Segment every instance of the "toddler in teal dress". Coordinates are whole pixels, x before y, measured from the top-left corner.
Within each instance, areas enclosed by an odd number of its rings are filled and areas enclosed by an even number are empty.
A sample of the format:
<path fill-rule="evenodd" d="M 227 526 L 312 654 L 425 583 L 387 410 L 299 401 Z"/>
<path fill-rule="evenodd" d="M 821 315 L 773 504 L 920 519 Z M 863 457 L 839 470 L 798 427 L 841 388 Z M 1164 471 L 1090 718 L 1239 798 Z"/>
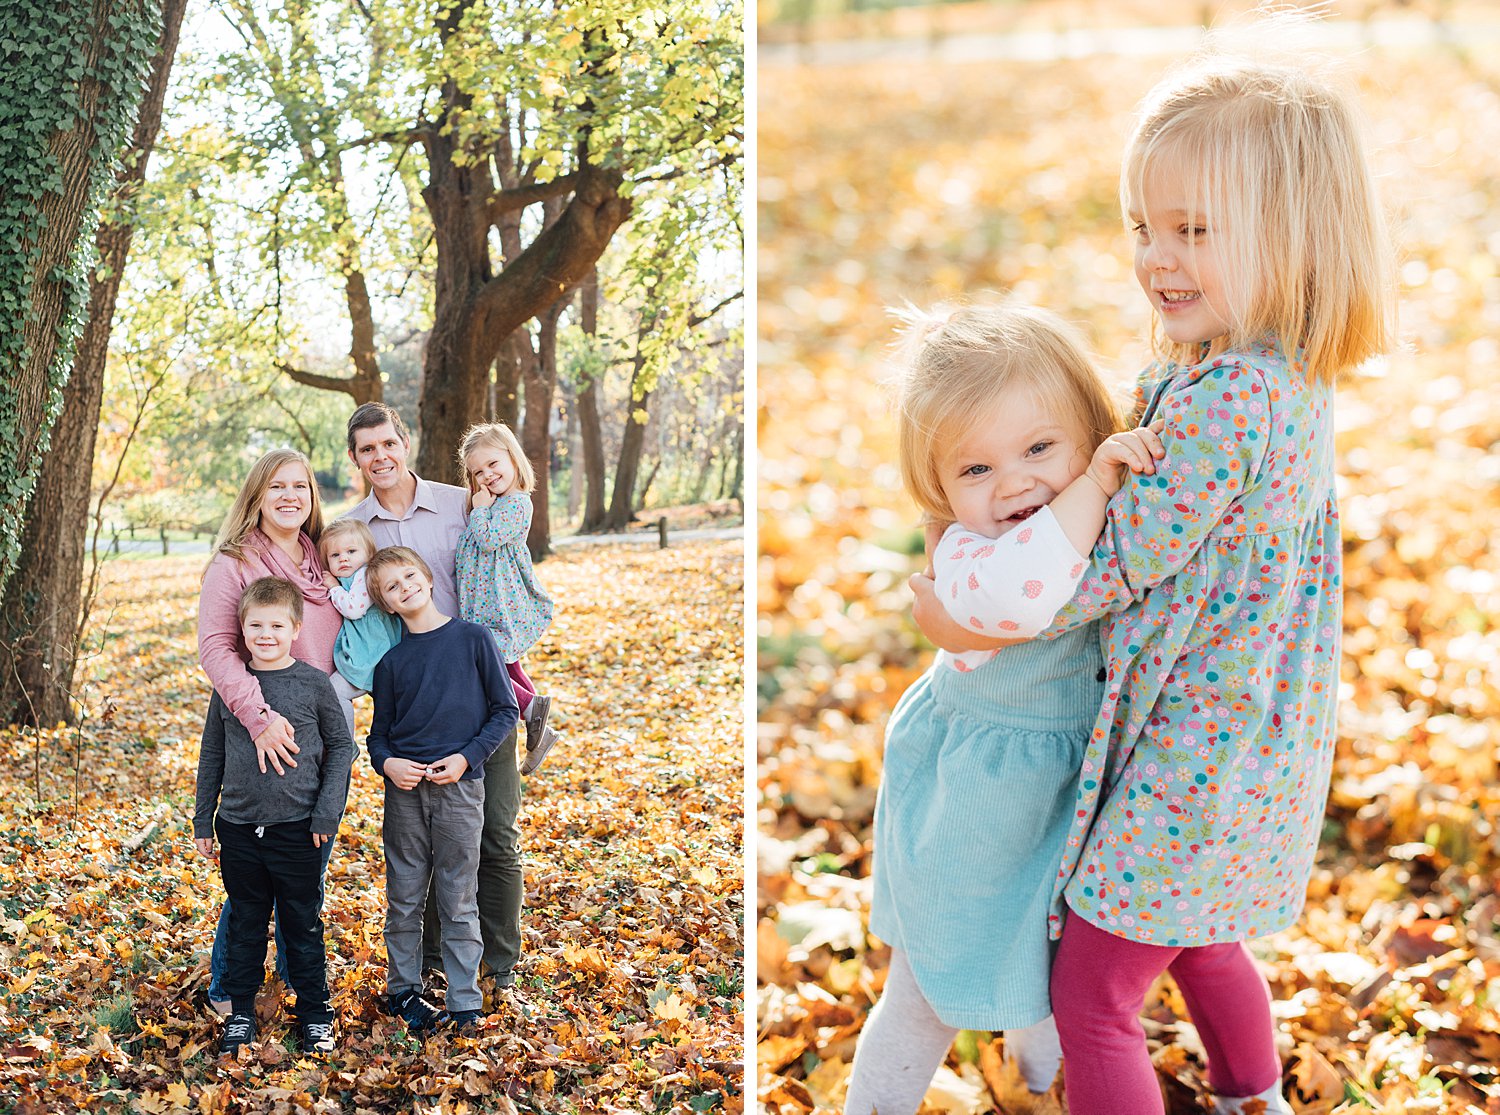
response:
<path fill-rule="evenodd" d="M 959 656 L 946 653 L 902 696 L 888 728 L 876 820 L 871 931 L 893 947 L 884 993 L 863 1029 L 846 1103 L 850 1115 L 913 1113 L 959 1029 L 1004 1030 L 1006 1050 L 1034 1092 L 1050 1087 L 1061 1055 L 1048 997 L 1050 954 L 1047 919 L 1052 883 L 1067 838 L 1087 737 L 1101 701 L 1101 657 L 1097 629 L 1089 625 L 1051 641 Z M 1124 470 L 1151 473 L 1162 446 L 1151 428 L 1116 434 L 1118 414 L 1076 339 L 1060 319 L 1032 307 L 972 306 L 934 320 L 912 320 L 909 364 L 900 389 L 900 455 L 904 484 L 931 520 L 953 523 L 932 550 L 939 597 L 955 620 L 984 635 L 1018 637 L 1039 632 L 1072 596 Z"/>
<path fill-rule="evenodd" d="M 373 608 L 366 584 L 366 565 L 377 549 L 367 524 L 359 520 L 342 518 L 326 527 L 318 541 L 320 555 L 326 568 L 322 577 L 331 601 L 343 619 L 334 647 L 335 674 L 331 676 L 336 692 L 345 702 L 369 691 L 375 666 L 388 650 L 400 640 L 403 628 L 399 619 L 379 608 Z"/>

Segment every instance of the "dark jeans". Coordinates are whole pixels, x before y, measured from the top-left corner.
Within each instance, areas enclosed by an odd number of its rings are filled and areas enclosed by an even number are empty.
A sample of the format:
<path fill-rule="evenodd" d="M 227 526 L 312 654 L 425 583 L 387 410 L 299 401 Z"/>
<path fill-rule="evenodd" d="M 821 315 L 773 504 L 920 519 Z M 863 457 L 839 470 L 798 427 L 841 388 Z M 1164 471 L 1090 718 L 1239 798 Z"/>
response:
<path fill-rule="evenodd" d="M 489 974 L 508 978 L 518 961 L 521 949 L 520 918 L 524 893 L 518 821 L 521 798 L 521 781 L 516 762 L 517 734 L 512 732 L 485 764 L 484 823 L 480 841 L 478 880 L 478 905 L 484 964 Z M 423 931 L 423 968 L 443 969 L 436 890 L 430 888 L 424 914 Z"/>
<path fill-rule="evenodd" d="M 215 825 L 220 845 L 221 874 L 230 902 L 229 932 L 223 989 L 237 1013 L 254 1013 L 255 996 L 262 984 L 267 947 L 267 931 L 274 905 L 279 911 L 290 984 L 297 1000 L 294 1013 L 299 1022 L 332 1022 L 327 983 L 320 896 L 322 850 L 312 844 L 309 821 L 262 826 L 244 825 L 218 820 Z"/>

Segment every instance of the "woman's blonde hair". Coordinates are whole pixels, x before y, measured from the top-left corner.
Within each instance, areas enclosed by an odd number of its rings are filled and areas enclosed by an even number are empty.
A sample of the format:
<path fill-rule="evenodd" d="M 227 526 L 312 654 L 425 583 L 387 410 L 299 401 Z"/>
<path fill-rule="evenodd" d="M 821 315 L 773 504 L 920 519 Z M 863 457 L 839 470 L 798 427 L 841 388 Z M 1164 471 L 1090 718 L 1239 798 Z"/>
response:
<path fill-rule="evenodd" d="M 1231 330 L 1209 347 L 1211 354 L 1274 337 L 1291 360 L 1299 348 L 1309 376 L 1326 382 L 1390 346 L 1389 312 L 1392 270 L 1387 229 L 1368 166 L 1361 127 L 1353 101 L 1302 58 L 1297 65 L 1260 62 L 1209 51 L 1162 81 L 1144 99 L 1125 156 L 1119 190 L 1128 225 L 1144 220 L 1147 183 L 1168 166 L 1185 192 L 1189 224 L 1205 226 L 1217 252 Z M 1198 345 L 1170 343 L 1153 319 L 1153 346 L 1161 356 L 1183 363 L 1196 363 L 1204 355 Z M 1264 32 L 1281 23 L 1272 19 L 1259 24 Z"/>
<path fill-rule="evenodd" d="M 374 555 L 378 548 L 367 524 L 363 521 L 355 518 L 345 517 L 336 520 L 326 526 L 318 540 L 318 553 L 326 568 L 328 561 L 328 550 L 339 538 L 351 535 L 357 536 L 366 549 L 367 560 Z"/>
<path fill-rule="evenodd" d="M 1075 331 L 1053 313 L 1018 303 L 969 305 L 925 314 L 909 308 L 896 314 L 905 324 L 903 371 L 898 380 L 899 458 L 902 480 L 909 494 L 929 518 L 950 522 L 954 515 L 941 483 L 940 461 L 944 451 L 975 423 L 1005 418 L 996 408 L 1006 392 L 1018 386 L 1032 388 L 1052 415 L 1073 420 L 1084 434 L 1083 451 L 1090 453 L 1121 426 L 1118 410 Z"/>
<path fill-rule="evenodd" d="M 302 528 L 314 542 L 318 542 L 323 530 L 321 500 L 317 481 L 308 458 L 296 449 L 283 448 L 269 451 L 253 465 L 221 527 L 215 542 L 214 553 L 223 553 L 237 560 L 244 560 L 243 546 L 246 538 L 259 524 L 261 504 L 274 476 L 279 469 L 290 462 L 300 463 L 307 472 L 310 489 L 310 513 Z"/>
<path fill-rule="evenodd" d="M 513 491 L 528 492 L 534 491 L 537 482 L 535 469 L 523 450 L 514 432 L 504 423 L 491 423 L 472 426 L 463 434 L 458 451 L 458 461 L 461 474 L 465 476 L 470 492 L 476 491 L 479 485 L 466 465 L 467 456 L 475 449 L 487 446 L 504 450 L 511 457 L 516 473 L 516 483 Z"/>

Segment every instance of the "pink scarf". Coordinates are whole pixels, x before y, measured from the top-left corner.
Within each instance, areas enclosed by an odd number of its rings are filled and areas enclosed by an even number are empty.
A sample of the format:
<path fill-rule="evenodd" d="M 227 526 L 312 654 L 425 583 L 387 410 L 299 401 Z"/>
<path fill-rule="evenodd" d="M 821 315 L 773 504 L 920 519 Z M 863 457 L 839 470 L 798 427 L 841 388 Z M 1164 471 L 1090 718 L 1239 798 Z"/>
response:
<path fill-rule="evenodd" d="M 257 526 L 245 537 L 244 549 L 254 552 L 261 562 L 273 575 L 290 581 L 299 588 L 305 600 L 316 605 L 329 602 L 330 592 L 321 579 L 323 568 L 315 545 L 305 531 L 299 531 L 299 539 L 304 557 L 300 564 L 294 564 L 283 549 Z"/>

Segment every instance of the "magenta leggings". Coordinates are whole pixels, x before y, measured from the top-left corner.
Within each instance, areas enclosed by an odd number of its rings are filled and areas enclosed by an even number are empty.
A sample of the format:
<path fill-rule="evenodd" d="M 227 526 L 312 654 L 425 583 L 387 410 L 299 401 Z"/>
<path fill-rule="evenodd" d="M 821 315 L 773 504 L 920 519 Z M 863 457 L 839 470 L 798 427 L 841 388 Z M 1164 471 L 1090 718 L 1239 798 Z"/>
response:
<path fill-rule="evenodd" d="M 519 710 L 523 719 L 535 693 L 535 688 L 518 661 L 514 663 L 506 663 L 505 667 L 518 702 Z"/>
<path fill-rule="evenodd" d="M 1206 1052 L 1209 1082 L 1219 1096 L 1255 1096 L 1279 1081 L 1281 1067 L 1275 1049 L 1268 987 L 1242 942 L 1182 948 L 1148 945 L 1113 936 L 1070 910 L 1050 978 L 1052 1003 L 1061 1039 L 1069 1115 L 1163 1115 L 1162 1097 L 1139 1019 L 1148 990 L 1162 970 L 1169 970 L 1183 995 Z"/>

